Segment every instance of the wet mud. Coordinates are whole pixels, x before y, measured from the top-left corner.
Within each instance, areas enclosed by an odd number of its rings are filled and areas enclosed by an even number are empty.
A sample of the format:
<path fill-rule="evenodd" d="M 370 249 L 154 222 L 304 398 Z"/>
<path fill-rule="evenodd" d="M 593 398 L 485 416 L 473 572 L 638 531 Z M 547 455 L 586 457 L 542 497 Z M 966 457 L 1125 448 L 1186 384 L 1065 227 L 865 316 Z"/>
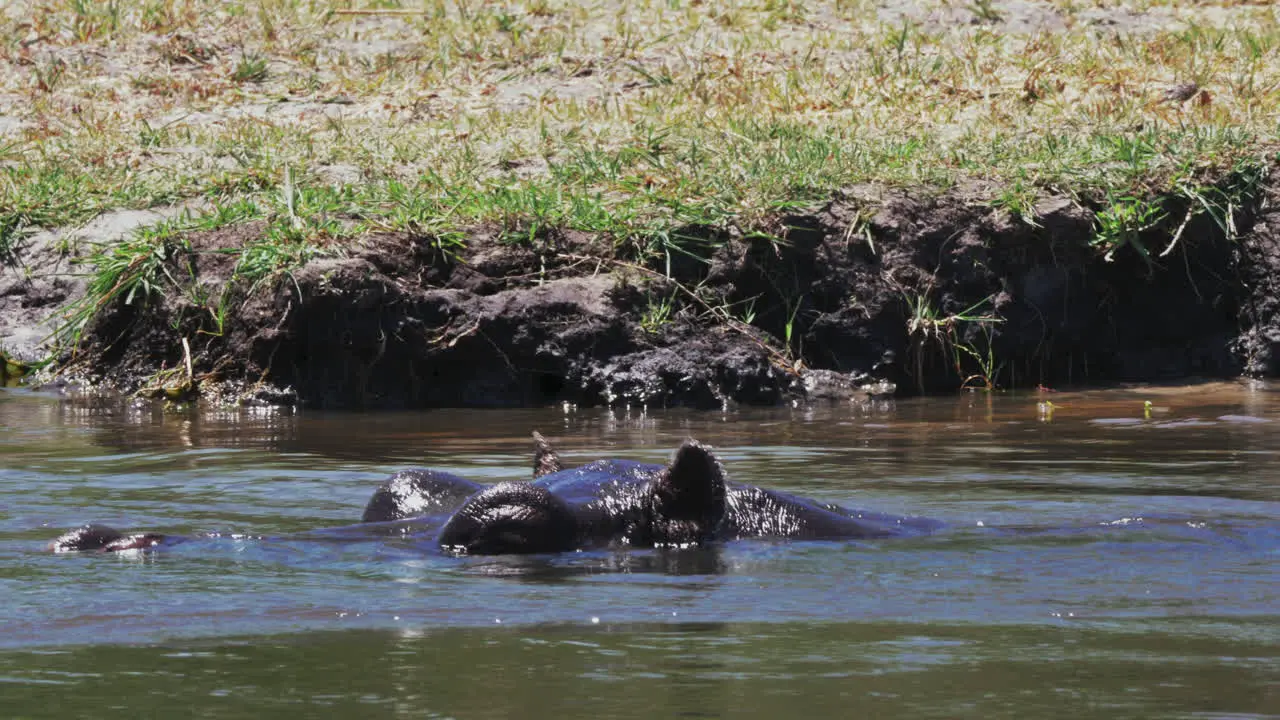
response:
<path fill-rule="evenodd" d="M 1156 227 L 1108 257 L 1089 242 L 1095 235 L 1095 212 L 1066 196 L 1040 200 L 1033 224 L 975 199 L 982 193 L 906 191 L 877 187 L 851 188 L 814 213 L 785 216 L 758 230 L 680 228 L 668 245 L 644 258 L 624 254 L 610 239 L 556 230 L 515 243 L 493 227 L 473 227 L 461 246 L 429 235 L 372 235 L 263 284 L 238 280 L 235 253 L 262 234 L 253 224 L 188 235 L 166 263 L 183 288 L 102 309 L 76 349 L 60 358 L 61 376 L 132 391 L 179 386 L 211 396 L 330 408 L 393 408 L 631 403 L 715 407 L 733 403 L 772 404 L 800 398 L 943 392 L 966 386 L 1035 387 L 1178 379 L 1194 376 L 1277 375 L 1280 361 L 1280 215 L 1272 188 L 1235 213 L 1232 237 L 1207 214 L 1191 218 L 1168 255 L 1171 227 Z M 52 298 L 47 284 L 13 281 L 7 268 L 3 311 Z M 77 285 L 64 281 L 56 294 L 65 301 Z M 1186 208 L 1168 207 L 1168 217 L 1183 218 Z"/>

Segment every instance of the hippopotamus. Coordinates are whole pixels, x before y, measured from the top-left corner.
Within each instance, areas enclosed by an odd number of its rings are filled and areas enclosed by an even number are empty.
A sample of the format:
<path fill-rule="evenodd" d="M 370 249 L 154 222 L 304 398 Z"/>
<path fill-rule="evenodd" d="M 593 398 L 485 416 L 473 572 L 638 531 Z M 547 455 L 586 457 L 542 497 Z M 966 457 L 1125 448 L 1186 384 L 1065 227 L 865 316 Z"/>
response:
<path fill-rule="evenodd" d="M 666 465 L 611 459 L 567 469 L 545 438 L 536 432 L 533 480 L 483 485 L 446 472 L 423 469 L 402 470 L 381 483 L 366 506 L 361 519 L 363 524 L 433 528 L 435 545 L 447 553 L 461 555 L 552 553 L 601 548 L 644 547 L 687 547 L 743 539 L 790 539 L 827 540 L 884 538 L 928 532 L 936 526 L 932 521 L 854 510 L 777 491 L 730 481 L 711 448 L 693 439 L 683 442 Z M 157 533 L 128 535 L 104 526 L 88 525 L 61 536 L 51 545 L 55 551 L 114 551 L 157 547 L 175 540 Z"/>

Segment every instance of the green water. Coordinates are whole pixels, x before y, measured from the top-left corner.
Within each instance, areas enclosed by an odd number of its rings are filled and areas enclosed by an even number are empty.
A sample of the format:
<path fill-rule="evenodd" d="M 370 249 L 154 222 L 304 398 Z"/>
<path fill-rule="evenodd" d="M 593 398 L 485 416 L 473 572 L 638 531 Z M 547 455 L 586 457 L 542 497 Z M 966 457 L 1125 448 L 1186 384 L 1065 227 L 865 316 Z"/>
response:
<path fill-rule="evenodd" d="M 637 409 L 456 411 L 371 415 L 253 412 L 168 413 L 3 390 L 0 402 L 0 717 L 261 717 L 275 711 L 301 717 L 849 717 L 1270 717 L 1280 712 L 1280 394 L 1267 385 L 1220 385 L 1054 394 L 1051 413 L 1036 395 L 966 395 L 953 399 L 704 413 Z M 607 456 L 661 462 L 685 436 L 714 444 L 732 478 L 859 507 L 939 518 L 945 530 L 926 537 L 866 542 L 743 542 L 692 550 L 596 552 L 537 557 L 453 558 L 412 539 L 310 533 L 353 522 L 381 476 L 410 464 L 444 468 L 485 482 L 529 475 L 532 428 L 552 437 L 571 464 Z M 43 546 L 61 531 L 90 520 L 127 528 L 205 537 L 149 554 L 52 555 Z"/>
<path fill-rule="evenodd" d="M 1237 715 L 1275 711 L 1277 662 L 1275 644 L 1241 638 L 1198 637 L 1173 630 L 1130 632 L 1061 627 L 935 625 L 876 623 L 737 624 L 731 622 L 607 627 L 546 626 L 515 629 L 443 629 L 340 631 L 138 647 L 94 645 L 56 652 L 12 653 L 0 661 L 0 674 L 21 687 L 23 705 L 36 717 L 96 716 L 102 710 L 137 716 L 195 715 L 264 717 L 267 713 L 489 718 L 528 717 L 729 717 L 851 716 L 932 717 L 984 716 L 1029 717 Z"/>

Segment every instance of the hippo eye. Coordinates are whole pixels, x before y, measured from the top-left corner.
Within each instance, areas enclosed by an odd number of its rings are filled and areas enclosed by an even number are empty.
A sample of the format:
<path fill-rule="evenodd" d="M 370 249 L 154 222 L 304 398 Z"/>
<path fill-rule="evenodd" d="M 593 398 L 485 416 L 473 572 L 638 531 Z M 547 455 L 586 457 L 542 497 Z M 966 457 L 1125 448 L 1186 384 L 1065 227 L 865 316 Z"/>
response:
<path fill-rule="evenodd" d="M 516 554 L 558 552 L 571 548 L 571 535 L 566 536 L 564 530 L 555 526 L 552 520 L 545 514 L 530 513 L 527 508 L 511 508 L 512 512 L 500 518 L 489 517 L 469 525 L 466 532 L 455 532 L 442 539 L 442 547 L 455 553 L 484 555 L 497 554 Z"/>

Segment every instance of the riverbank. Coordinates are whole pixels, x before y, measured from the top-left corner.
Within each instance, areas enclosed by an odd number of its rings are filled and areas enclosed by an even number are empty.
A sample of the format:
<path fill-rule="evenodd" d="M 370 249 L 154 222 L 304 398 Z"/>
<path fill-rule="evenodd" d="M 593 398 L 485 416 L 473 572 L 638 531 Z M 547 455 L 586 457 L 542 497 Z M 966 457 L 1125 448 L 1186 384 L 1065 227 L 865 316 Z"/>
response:
<path fill-rule="evenodd" d="M 1239 3 L 1124 2 L 1085 10 L 1066 2 L 989 2 L 963 8 L 925 1 L 898 10 L 867 3 L 477 6 L 428 3 L 427 14 L 344 14 L 345 5 L 117 3 L 114 16 L 69 5 L 32 21 L 7 10 L 5 91 L 16 108 L 0 119 L 5 135 L 0 347 L 22 361 L 46 361 L 44 376 L 179 400 L 202 396 L 331 407 L 511 406 L 560 402 L 712 406 L 887 392 L 914 392 L 1278 373 L 1280 246 L 1274 175 L 1280 82 L 1276 9 Z"/>

